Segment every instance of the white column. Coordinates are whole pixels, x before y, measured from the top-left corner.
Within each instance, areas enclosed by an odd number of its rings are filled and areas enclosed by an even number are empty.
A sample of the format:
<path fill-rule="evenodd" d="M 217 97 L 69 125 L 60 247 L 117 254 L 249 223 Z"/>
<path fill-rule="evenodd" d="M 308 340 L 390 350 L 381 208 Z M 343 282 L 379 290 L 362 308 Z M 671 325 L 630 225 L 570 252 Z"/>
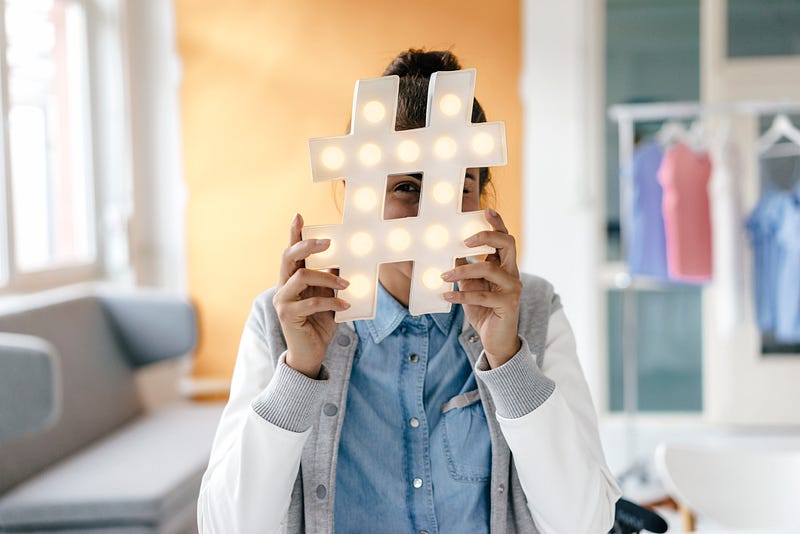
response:
<path fill-rule="evenodd" d="M 575 332 L 580 360 L 599 411 L 606 408 L 605 308 L 599 284 L 599 265 L 605 250 L 601 207 L 604 161 L 603 155 L 605 15 L 604 3 L 579 0 L 529 0 L 524 3 L 523 36 L 523 75 L 521 87 L 524 110 L 523 243 L 522 270 L 550 279 L 562 299 L 565 310 Z"/>
<path fill-rule="evenodd" d="M 133 215 L 131 223 L 131 253 L 137 284 L 185 292 L 187 287 L 184 213 L 187 199 L 186 185 L 183 176 L 180 128 L 179 86 L 181 67 L 177 50 L 174 9 L 173 3 L 160 0 L 136 0 L 126 2 L 127 61 L 130 91 L 130 108 L 132 132 L 133 204 Z"/>

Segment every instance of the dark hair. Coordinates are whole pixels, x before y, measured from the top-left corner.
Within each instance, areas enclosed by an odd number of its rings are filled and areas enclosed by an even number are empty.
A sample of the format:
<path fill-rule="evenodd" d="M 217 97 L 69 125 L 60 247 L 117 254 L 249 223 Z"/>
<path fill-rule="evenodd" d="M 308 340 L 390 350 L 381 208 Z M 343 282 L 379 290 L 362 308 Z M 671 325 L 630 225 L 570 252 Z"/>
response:
<path fill-rule="evenodd" d="M 395 129 L 404 130 L 424 127 L 426 122 L 426 110 L 430 78 L 434 72 L 460 70 L 461 66 L 456 56 L 451 51 L 426 51 L 422 49 L 408 49 L 397 56 L 387 67 L 382 76 L 395 75 L 399 76 L 399 97 Z M 474 98 L 471 119 L 473 123 L 487 122 L 485 113 L 478 101 Z M 479 173 L 479 187 L 482 195 L 486 185 L 491 179 L 488 167 L 481 167 Z"/>

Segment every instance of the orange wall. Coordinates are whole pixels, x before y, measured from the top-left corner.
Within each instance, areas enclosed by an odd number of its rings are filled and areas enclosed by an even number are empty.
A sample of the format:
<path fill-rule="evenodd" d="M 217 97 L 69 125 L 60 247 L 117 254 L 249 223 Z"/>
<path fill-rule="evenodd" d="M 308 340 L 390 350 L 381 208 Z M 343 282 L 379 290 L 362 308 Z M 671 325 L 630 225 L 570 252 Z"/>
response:
<path fill-rule="evenodd" d="M 189 194 L 187 220 L 190 292 L 198 307 L 202 331 L 194 374 L 207 377 L 226 377 L 231 373 L 241 332 L 254 296 L 276 283 L 279 256 L 288 238 L 288 225 L 294 212 L 302 212 L 308 224 L 325 224 L 340 220 L 328 184 L 311 184 L 306 139 L 344 133 L 349 117 L 355 80 L 377 76 L 398 52 L 409 47 L 452 48 L 464 66 L 478 68 L 476 94 L 491 120 L 504 120 L 507 127 L 509 166 L 493 170 L 499 210 L 516 236 L 520 230 L 521 108 L 518 93 L 521 60 L 519 1 L 407 0 L 403 2 L 294 0 L 176 0 L 179 46 L 183 62 L 182 113 L 184 165 Z"/>

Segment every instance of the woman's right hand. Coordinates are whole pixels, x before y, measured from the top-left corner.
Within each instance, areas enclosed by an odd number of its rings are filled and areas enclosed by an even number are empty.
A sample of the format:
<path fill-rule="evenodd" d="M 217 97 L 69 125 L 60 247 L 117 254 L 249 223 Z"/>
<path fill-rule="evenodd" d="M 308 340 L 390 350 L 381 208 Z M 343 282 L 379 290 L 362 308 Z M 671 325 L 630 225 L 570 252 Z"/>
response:
<path fill-rule="evenodd" d="M 337 328 L 333 312 L 347 309 L 351 305 L 342 299 L 334 297 L 334 289 L 345 289 L 350 283 L 331 272 L 306 269 L 304 260 L 313 253 L 322 252 L 330 246 L 330 239 L 317 239 L 302 240 L 301 231 L 304 223 L 301 214 L 296 214 L 291 223 L 289 247 L 285 249 L 282 256 L 279 279 L 273 301 L 287 345 L 286 364 L 309 377 L 317 379 L 326 350 Z"/>

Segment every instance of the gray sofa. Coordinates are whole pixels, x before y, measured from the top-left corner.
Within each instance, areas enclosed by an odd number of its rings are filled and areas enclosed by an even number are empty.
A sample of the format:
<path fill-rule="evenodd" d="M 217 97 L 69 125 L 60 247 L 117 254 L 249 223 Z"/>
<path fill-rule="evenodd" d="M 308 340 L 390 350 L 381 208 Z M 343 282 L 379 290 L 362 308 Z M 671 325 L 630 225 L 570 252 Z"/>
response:
<path fill-rule="evenodd" d="M 83 286 L 31 296 L 15 301 L 4 297 L 0 302 L 0 346 L 0 360 L 13 363 L 5 368 L 0 397 L 0 424 L 6 424 L 0 439 L 0 532 L 95 533 L 196 533 L 196 499 L 222 405 L 178 402 L 146 412 L 134 377 L 138 368 L 191 352 L 197 339 L 195 311 L 186 300 L 146 291 L 122 292 L 94 286 Z M 19 364 L 28 358 L 56 362 L 55 367 Z M 46 391 L 33 385 L 47 383 L 48 369 L 56 369 L 52 388 Z M 49 427 L 43 430 L 34 428 L 50 418 Z M 29 405 L 28 417 L 15 416 Z"/>

